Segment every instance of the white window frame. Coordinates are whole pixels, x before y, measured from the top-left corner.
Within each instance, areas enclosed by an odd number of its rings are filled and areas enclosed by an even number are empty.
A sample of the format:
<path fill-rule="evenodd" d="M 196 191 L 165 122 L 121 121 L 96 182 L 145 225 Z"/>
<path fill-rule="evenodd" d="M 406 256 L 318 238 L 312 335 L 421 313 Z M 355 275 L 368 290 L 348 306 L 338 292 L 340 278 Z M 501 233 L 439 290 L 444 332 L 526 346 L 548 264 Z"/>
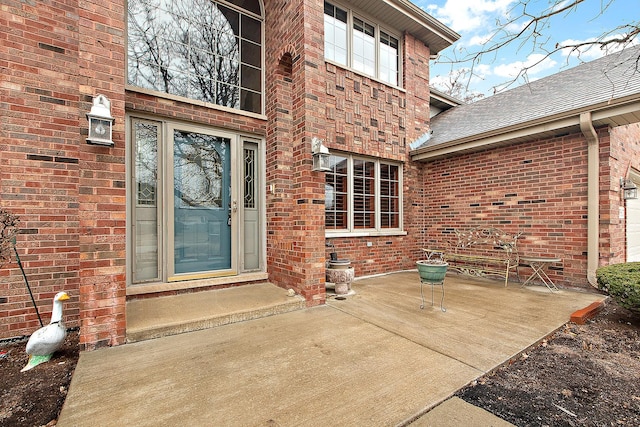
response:
<path fill-rule="evenodd" d="M 347 13 L 347 36 L 346 47 L 347 51 L 346 58 L 346 63 L 341 62 L 334 59 L 325 57 L 325 61 L 327 61 L 374 79 L 388 85 L 396 87 L 401 87 L 402 81 L 402 47 L 401 38 L 396 31 L 392 31 L 380 24 L 374 19 L 368 17 L 359 11 L 355 11 L 335 1 L 327 1 L 325 2 Z M 354 68 L 354 18 L 374 27 L 375 37 L 375 56 L 374 65 L 375 69 L 373 74 Z M 381 32 L 385 33 L 387 36 L 392 37 L 397 41 L 397 59 L 396 82 L 386 80 L 381 77 L 381 68 L 380 64 L 381 58 Z M 324 30 L 326 33 L 326 24 Z"/>
<path fill-rule="evenodd" d="M 347 158 L 347 227 L 343 229 L 332 229 L 326 228 L 325 233 L 326 237 L 351 237 L 366 236 L 389 235 L 405 235 L 403 224 L 403 167 L 402 163 L 379 158 L 375 158 L 340 152 L 335 152 L 336 156 Z M 360 160 L 368 162 L 373 162 L 375 165 L 375 188 L 374 192 L 375 202 L 374 208 L 375 214 L 375 226 L 371 228 L 356 228 L 355 224 L 354 215 L 355 204 L 354 201 L 354 160 Z M 381 228 L 381 181 L 380 166 L 384 164 L 393 166 L 398 168 L 398 227 L 394 228 Z"/>

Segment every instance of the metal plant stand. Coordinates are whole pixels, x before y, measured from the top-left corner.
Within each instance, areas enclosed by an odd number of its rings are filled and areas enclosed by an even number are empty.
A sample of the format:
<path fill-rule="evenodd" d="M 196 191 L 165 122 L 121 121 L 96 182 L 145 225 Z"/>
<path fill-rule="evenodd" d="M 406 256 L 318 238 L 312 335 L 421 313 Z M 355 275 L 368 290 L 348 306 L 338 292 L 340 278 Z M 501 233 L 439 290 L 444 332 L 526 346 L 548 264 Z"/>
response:
<path fill-rule="evenodd" d="M 435 305 L 434 304 L 434 286 L 441 286 L 442 291 L 441 296 L 441 300 L 440 304 L 442 312 L 446 312 L 446 308 L 443 305 L 444 298 L 445 294 L 444 285 L 444 280 L 437 282 L 433 281 L 429 281 L 421 279 L 420 290 L 422 302 L 419 309 L 424 309 L 425 303 L 424 299 L 423 286 L 425 283 L 431 285 L 431 306 Z"/>

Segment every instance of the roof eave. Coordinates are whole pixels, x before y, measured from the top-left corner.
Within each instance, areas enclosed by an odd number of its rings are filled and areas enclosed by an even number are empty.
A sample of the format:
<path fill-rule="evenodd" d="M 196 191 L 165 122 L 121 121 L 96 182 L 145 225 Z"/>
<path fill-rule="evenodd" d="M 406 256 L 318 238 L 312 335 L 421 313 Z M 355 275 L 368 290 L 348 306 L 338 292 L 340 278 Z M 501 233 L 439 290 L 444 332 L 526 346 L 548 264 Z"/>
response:
<path fill-rule="evenodd" d="M 580 121 L 580 114 L 587 111 L 592 113 L 592 121 L 596 127 L 609 126 L 619 126 L 640 121 L 640 100 L 637 95 L 633 95 L 632 100 L 619 101 L 614 104 L 606 104 L 606 108 L 595 105 L 585 109 L 577 110 L 561 115 L 524 123 L 509 128 L 505 128 L 439 144 L 419 148 L 411 152 L 412 161 L 427 161 L 466 151 L 475 151 L 516 141 L 525 141 L 535 139 L 545 135 L 549 136 L 561 130 L 579 129 Z"/>
<path fill-rule="evenodd" d="M 350 0 L 349 4 L 358 9 L 365 11 L 375 19 L 379 19 L 384 23 L 389 25 L 397 30 L 409 33 L 426 45 L 429 46 L 432 56 L 449 47 L 460 38 L 460 35 L 433 17 L 423 10 L 407 0 L 377 0 L 373 2 L 370 0 Z"/>
<path fill-rule="evenodd" d="M 442 23 L 408 0 L 381 0 L 382 2 L 399 11 L 417 23 L 421 24 L 425 28 L 429 30 L 442 39 L 442 45 L 436 46 L 432 46 L 433 43 L 429 44 L 434 55 L 456 42 L 462 36 Z"/>
<path fill-rule="evenodd" d="M 458 106 L 464 104 L 464 102 L 452 96 L 440 91 L 433 87 L 430 87 L 430 97 L 438 101 L 451 107 Z"/>

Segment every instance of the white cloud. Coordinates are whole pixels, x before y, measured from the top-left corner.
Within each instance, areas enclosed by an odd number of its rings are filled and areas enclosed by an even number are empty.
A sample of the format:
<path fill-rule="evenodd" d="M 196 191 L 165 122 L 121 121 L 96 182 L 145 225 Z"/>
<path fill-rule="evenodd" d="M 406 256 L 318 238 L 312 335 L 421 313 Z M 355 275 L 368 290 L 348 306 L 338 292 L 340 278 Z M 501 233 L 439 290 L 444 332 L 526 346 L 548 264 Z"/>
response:
<path fill-rule="evenodd" d="M 442 91 L 447 91 L 449 86 L 450 86 L 450 80 L 449 76 L 443 75 L 440 75 L 436 76 L 432 76 L 430 79 L 429 84 L 434 87 Z"/>
<path fill-rule="evenodd" d="M 483 28 L 492 28 L 495 23 L 495 16 L 506 16 L 507 12 L 514 0 L 447 0 L 444 6 L 440 7 L 430 3 L 425 9 L 435 17 L 458 32 L 471 32 Z"/>
<path fill-rule="evenodd" d="M 466 45 L 470 47 L 473 46 L 484 46 L 491 38 L 493 34 L 486 33 L 488 34 L 478 35 L 473 36 L 467 41 Z"/>
<path fill-rule="evenodd" d="M 482 80 L 491 75 L 492 75 L 492 71 L 490 66 L 486 64 L 477 64 L 474 68 L 473 73 L 474 71 L 474 79 L 477 79 Z"/>
<path fill-rule="evenodd" d="M 519 20 L 521 21 L 517 21 L 511 22 L 509 23 L 504 26 L 504 29 L 507 34 L 517 34 L 521 32 L 531 21 L 529 20 L 523 21 L 525 20 Z"/>
<path fill-rule="evenodd" d="M 527 69 L 527 75 L 531 76 L 555 68 L 557 64 L 553 59 L 543 54 L 532 54 L 528 56 L 526 61 L 517 61 L 507 64 L 503 64 L 496 66 L 493 70 L 494 74 L 500 77 L 511 79 L 515 78 L 525 69 Z"/>

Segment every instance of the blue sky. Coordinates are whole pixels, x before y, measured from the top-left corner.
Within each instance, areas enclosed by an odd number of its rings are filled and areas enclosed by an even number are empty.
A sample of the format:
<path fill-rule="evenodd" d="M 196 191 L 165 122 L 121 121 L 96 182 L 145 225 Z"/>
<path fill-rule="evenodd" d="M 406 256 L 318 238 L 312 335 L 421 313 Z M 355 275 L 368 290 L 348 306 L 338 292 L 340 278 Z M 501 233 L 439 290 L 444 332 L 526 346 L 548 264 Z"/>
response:
<path fill-rule="evenodd" d="M 510 87 L 541 78 L 574 66 L 583 61 L 589 61 L 605 55 L 601 49 L 595 48 L 571 54 L 566 51 L 557 52 L 544 59 L 545 50 L 553 49 L 557 43 L 564 45 L 568 42 L 576 42 L 592 40 L 609 34 L 616 35 L 623 31 L 617 28 L 624 25 L 639 26 L 640 14 L 640 0 L 585 0 L 574 8 L 550 19 L 544 28 L 539 29 L 538 46 L 534 46 L 530 40 L 524 43 L 513 43 L 481 58 L 473 67 L 475 76 L 469 81 L 468 90 L 490 96 L 494 88 L 513 82 L 518 72 L 525 66 L 542 61 L 529 70 L 526 76 L 518 78 Z M 487 38 L 503 25 L 497 24 L 515 20 L 506 27 L 513 31 L 519 31 L 531 20 L 522 16 L 523 3 L 527 3 L 527 12 L 535 16 L 557 2 L 561 8 L 570 1 L 533 0 L 411 0 L 419 7 L 461 35 L 461 39 L 451 47 L 441 52 L 439 59 L 431 62 L 431 84 L 443 90 L 442 81 L 448 81 L 452 65 L 445 63 L 453 58 L 463 58 L 488 46 Z M 453 64 L 455 70 L 465 69 L 469 71 L 471 63 Z"/>

